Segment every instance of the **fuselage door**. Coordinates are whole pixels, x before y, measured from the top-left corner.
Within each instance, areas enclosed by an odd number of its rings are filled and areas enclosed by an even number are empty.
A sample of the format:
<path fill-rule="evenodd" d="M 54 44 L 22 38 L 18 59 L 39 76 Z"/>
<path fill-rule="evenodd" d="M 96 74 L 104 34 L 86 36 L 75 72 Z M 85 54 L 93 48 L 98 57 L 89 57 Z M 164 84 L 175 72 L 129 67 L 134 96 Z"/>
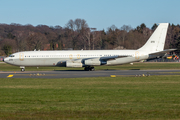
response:
<path fill-rule="evenodd" d="M 73 55 L 71 53 L 69 56 L 70 59 L 73 59 Z"/>
<path fill-rule="evenodd" d="M 135 54 L 135 59 L 138 59 L 136 60 L 140 59 L 140 55 L 139 51 L 136 51 Z"/>
<path fill-rule="evenodd" d="M 24 60 L 24 53 L 19 53 L 19 60 L 22 61 Z"/>

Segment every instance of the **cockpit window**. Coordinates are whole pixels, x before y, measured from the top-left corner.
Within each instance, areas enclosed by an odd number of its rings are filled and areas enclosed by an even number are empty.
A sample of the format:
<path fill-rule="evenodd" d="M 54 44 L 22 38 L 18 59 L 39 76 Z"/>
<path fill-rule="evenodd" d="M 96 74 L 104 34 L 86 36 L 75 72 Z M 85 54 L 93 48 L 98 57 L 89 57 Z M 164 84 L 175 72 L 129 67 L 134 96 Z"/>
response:
<path fill-rule="evenodd" d="M 15 57 L 15 55 L 11 55 L 8 57 Z"/>

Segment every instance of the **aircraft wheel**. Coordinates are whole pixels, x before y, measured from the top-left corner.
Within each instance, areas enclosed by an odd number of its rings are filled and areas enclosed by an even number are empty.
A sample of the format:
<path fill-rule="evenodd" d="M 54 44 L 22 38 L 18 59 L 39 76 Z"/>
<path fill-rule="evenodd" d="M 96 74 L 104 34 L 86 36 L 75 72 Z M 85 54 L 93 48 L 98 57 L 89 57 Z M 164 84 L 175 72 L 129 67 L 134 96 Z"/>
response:
<path fill-rule="evenodd" d="M 21 68 L 21 71 L 24 72 L 25 70 L 25 68 Z"/>
<path fill-rule="evenodd" d="M 91 66 L 90 71 L 95 71 L 95 69 L 96 68 L 92 67 Z"/>
<path fill-rule="evenodd" d="M 84 69 L 85 71 L 89 71 L 89 67 L 85 67 Z"/>

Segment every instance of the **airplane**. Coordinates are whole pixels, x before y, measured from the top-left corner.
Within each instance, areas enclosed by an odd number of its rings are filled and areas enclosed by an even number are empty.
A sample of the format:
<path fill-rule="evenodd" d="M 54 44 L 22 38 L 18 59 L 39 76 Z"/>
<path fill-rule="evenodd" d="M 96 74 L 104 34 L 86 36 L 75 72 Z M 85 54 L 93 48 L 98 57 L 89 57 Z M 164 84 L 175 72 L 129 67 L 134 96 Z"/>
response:
<path fill-rule="evenodd" d="M 19 66 L 20 66 L 22 72 L 25 71 L 25 67 L 28 66 L 33 66 L 37 67 L 44 66 L 48 66 L 69 67 L 84 67 L 85 72 L 86 71 L 93 71 L 95 70 L 94 66 L 109 65 L 117 65 L 136 62 L 149 59 L 158 58 L 164 55 L 168 52 L 176 50 L 177 49 L 172 49 L 164 50 L 165 41 L 168 27 L 170 23 L 160 23 L 159 25 L 154 32 L 147 41 L 142 47 L 136 50 L 69 50 L 71 51 L 67 50 L 45 51 L 24 51 L 15 53 L 4 59 L 4 63 L 5 62 L 12 65 Z"/>

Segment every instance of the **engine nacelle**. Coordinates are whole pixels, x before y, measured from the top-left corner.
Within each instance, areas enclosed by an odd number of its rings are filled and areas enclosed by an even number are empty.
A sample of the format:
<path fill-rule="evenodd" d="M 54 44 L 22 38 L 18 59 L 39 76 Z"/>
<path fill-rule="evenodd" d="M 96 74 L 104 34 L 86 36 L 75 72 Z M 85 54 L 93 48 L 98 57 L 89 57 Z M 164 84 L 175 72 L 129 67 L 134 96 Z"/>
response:
<path fill-rule="evenodd" d="M 103 65 L 107 63 L 105 61 L 101 61 L 98 59 L 87 59 L 89 60 L 85 60 L 84 63 L 86 65 Z"/>
<path fill-rule="evenodd" d="M 81 63 L 75 63 L 67 61 L 66 63 L 66 67 L 83 67 L 83 64 Z"/>

